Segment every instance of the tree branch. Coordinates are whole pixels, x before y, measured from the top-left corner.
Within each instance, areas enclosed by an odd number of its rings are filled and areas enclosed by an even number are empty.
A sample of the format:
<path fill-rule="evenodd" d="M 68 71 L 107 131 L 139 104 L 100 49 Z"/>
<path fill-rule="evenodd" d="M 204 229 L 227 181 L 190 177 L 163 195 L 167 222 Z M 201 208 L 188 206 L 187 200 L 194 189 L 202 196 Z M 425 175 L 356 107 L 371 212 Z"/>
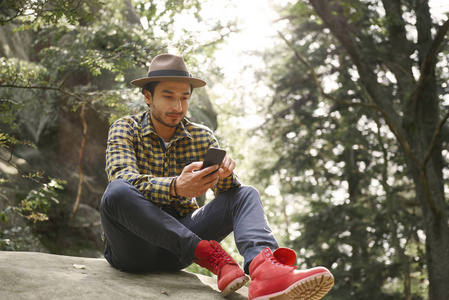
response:
<path fill-rule="evenodd" d="M 10 152 L 11 155 L 9 159 L 5 159 L 1 157 L 0 156 L 0 160 L 10 165 L 16 169 L 24 178 L 28 178 L 37 183 L 42 183 L 38 180 L 37 180 L 32 176 L 31 175 L 26 173 L 15 164 L 11 162 L 12 156 L 12 152 Z"/>
<path fill-rule="evenodd" d="M 442 119 L 435 130 L 428 149 L 423 161 L 422 167 L 423 169 L 426 165 L 431 156 L 431 154 L 434 149 L 436 145 L 437 139 L 444 125 L 449 118 L 449 110 L 443 117 Z"/>
<path fill-rule="evenodd" d="M 60 90 L 62 90 L 62 88 L 69 78 L 73 76 L 72 75 L 81 69 L 81 67 L 80 65 L 77 69 L 69 73 L 67 77 L 66 75 L 66 77 L 61 83 L 58 88 Z"/>
<path fill-rule="evenodd" d="M 321 95 L 326 98 L 337 103 L 350 106 L 359 106 L 373 109 L 379 111 L 385 120 L 391 130 L 397 138 L 404 150 L 407 155 L 414 161 L 419 165 L 421 165 L 419 161 L 413 153 L 407 141 L 397 129 L 397 128 L 393 121 L 385 109 L 375 104 L 369 93 L 362 88 L 362 91 L 369 101 L 370 102 L 358 102 L 342 100 L 325 93 L 317 74 L 311 64 L 307 60 L 294 46 L 282 33 L 278 31 L 279 36 L 286 42 L 289 47 L 294 53 L 296 58 L 302 62 L 308 69 L 311 73 Z"/>
<path fill-rule="evenodd" d="M 80 101 L 81 102 L 86 102 L 82 98 L 70 92 L 63 90 L 62 87 L 41 86 L 27 86 L 11 84 L 6 84 L 4 85 L 0 85 L 0 88 L 7 87 L 11 88 L 26 89 L 34 89 L 49 90 L 58 91 L 62 93 L 72 97 Z"/>

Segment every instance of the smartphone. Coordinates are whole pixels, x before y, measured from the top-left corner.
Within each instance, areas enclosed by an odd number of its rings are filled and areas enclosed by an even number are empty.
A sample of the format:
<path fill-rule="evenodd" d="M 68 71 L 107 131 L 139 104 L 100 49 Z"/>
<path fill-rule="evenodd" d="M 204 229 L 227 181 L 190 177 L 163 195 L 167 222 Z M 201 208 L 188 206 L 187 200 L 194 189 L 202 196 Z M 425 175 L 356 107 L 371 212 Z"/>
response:
<path fill-rule="evenodd" d="M 204 157 L 203 164 L 201 170 L 210 166 L 214 165 L 218 165 L 220 166 L 226 154 L 226 151 L 221 149 L 213 147 L 209 149 Z"/>

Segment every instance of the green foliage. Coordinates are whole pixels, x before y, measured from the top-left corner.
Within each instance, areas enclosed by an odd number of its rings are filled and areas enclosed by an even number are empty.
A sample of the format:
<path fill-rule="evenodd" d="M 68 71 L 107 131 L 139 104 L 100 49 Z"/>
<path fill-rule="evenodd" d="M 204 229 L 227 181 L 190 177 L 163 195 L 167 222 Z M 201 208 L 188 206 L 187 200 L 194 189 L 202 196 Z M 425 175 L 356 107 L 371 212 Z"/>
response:
<path fill-rule="evenodd" d="M 26 29 L 32 24 L 56 23 L 61 22 L 61 19 L 72 25 L 77 23 L 81 18 L 84 22 L 94 17 L 93 10 L 97 9 L 101 3 L 99 0 L 56 0 L 52 1 L 40 0 L 26 0 L 22 1 L 10 0 L 5 0 L 0 2 L 0 24 L 3 25 L 12 22 L 21 22 L 23 25 L 22 29 Z"/>
<path fill-rule="evenodd" d="M 23 106 L 13 101 L 2 99 L 0 101 L 0 122 L 8 126 L 12 130 L 18 129 L 17 119 L 17 115 L 23 108 Z M 0 147 L 3 148 L 8 149 L 17 145 L 27 145 L 32 147 L 36 147 L 32 142 L 23 139 L 19 140 L 14 136 L 5 132 L 0 132 Z M 0 184 L 2 183 L 0 178 Z"/>
<path fill-rule="evenodd" d="M 17 129 L 17 124 L 15 123 L 16 119 L 16 115 L 19 110 L 22 106 L 15 102 L 4 99 L 0 99 L 0 121 L 5 124 L 9 125 L 12 129 Z"/>
<path fill-rule="evenodd" d="M 28 194 L 25 199 L 22 200 L 18 206 L 10 205 L 3 210 L 0 211 L 0 215 L 3 222 L 7 222 L 7 213 L 12 212 L 17 213 L 26 219 L 34 223 L 48 220 L 47 211 L 51 208 L 52 204 L 58 204 L 59 200 L 56 198 L 58 194 L 57 190 L 63 190 L 63 185 L 67 183 L 63 180 L 50 178 L 49 183 L 43 183 L 39 188 L 31 190 Z M 40 174 L 28 174 L 30 178 L 42 176 Z M 1 184 L 7 181 L 2 180 Z M 9 199 L 3 198 L 5 200 Z"/>
<path fill-rule="evenodd" d="M 16 144 L 19 142 L 15 138 L 10 136 L 6 133 L 1 133 L 0 131 L 0 147 L 7 148 L 8 148 L 8 144 Z"/>
<path fill-rule="evenodd" d="M 2 66 L 0 70 L 0 84 L 4 86 L 14 85 L 16 86 L 20 86 L 24 88 L 31 86 L 35 84 L 41 84 L 46 82 L 46 78 L 48 81 L 48 73 L 46 68 L 42 65 L 14 58 L 10 58 L 0 57 L 0 65 Z"/>
<path fill-rule="evenodd" d="M 20 205 L 16 208 L 14 208 L 15 211 L 25 218 L 35 223 L 39 221 L 44 221 L 48 220 L 47 212 L 50 208 L 53 203 L 58 204 L 59 202 L 57 198 L 57 190 L 62 190 L 65 183 L 65 181 L 55 179 L 51 179 L 50 182 L 43 184 L 39 189 L 35 190 L 31 190 L 25 199 L 21 201 Z"/>

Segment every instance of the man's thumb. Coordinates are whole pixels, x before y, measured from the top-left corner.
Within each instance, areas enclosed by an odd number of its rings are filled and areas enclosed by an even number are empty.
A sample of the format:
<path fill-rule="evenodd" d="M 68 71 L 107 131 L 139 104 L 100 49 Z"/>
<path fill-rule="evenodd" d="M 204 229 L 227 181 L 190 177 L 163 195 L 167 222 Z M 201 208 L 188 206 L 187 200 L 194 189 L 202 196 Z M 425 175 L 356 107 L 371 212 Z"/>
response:
<path fill-rule="evenodd" d="M 194 162 L 188 165 L 184 168 L 184 171 L 192 172 L 196 170 L 198 170 L 202 167 L 203 163 L 201 162 Z"/>

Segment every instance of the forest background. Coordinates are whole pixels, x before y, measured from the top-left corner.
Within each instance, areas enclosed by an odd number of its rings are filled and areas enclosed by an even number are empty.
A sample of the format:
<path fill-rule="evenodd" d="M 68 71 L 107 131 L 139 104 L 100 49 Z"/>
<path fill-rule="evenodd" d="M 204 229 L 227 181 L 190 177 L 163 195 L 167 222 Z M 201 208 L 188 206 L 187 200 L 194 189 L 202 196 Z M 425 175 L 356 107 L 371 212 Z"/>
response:
<path fill-rule="evenodd" d="M 195 91 L 189 118 L 215 130 L 222 145 L 238 163 L 236 172 L 244 183 L 254 185 L 260 192 L 271 224 L 281 244 L 293 248 L 298 254 L 298 267 L 303 268 L 324 265 L 331 269 L 336 279 L 335 287 L 325 299 L 449 299 L 449 212 L 448 207 L 449 185 L 449 93 L 448 4 L 434 7 L 426 0 L 343 0 L 269 1 L 277 15 L 272 24 L 273 35 L 269 46 L 245 53 L 224 54 L 223 47 L 245 28 L 237 16 L 217 13 L 236 5 L 238 1 L 184 0 L 155 1 L 133 0 L 52 0 L 2 0 L 0 4 L 0 217 L 0 250 L 39 251 L 59 254 L 100 257 L 102 248 L 97 206 L 107 182 L 104 170 L 104 153 L 108 127 L 117 117 L 146 110 L 140 91 L 131 87 L 128 81 L 145 75 L 150 59 L 161 52 L 183 54 L 192 73 L 208 82 L 208 88 Z M 240 75 L 231 80 L 224 78 L 224 70 L 239 61 Z M 224 241 L 225 248 L 239 259 L 231 237 Z M 256 6 L 247 10 L 248 15 L 257 12 Z M 210 202 L 210 194 L 200 200 Z"/>

